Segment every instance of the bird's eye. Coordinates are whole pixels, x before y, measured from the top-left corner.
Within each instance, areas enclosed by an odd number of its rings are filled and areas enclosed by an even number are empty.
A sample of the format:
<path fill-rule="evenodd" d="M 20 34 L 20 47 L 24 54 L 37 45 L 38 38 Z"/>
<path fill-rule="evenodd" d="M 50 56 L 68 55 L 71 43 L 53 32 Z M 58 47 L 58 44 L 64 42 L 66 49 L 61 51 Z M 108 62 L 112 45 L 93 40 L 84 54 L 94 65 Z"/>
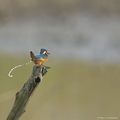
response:
<path fill-rule="evenodd" d="M 46 51 L 44 51 L 43 54 L 46 54 Z"/>

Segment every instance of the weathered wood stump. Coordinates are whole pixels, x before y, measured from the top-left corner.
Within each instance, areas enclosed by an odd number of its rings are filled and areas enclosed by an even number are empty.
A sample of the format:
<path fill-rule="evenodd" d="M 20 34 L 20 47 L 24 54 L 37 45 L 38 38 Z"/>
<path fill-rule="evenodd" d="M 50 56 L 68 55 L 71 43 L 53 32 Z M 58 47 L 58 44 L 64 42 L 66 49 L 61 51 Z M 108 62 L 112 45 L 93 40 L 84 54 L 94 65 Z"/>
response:
<path fill-rule="evenodd" d="M 19 119 L 25 111 L 25 109 L 30 97 L 31 97 L 32 94 L 35 90 L 38 85 L 42 80 L 43 76 L 47 73 L 47 69 L 51 68 L 46 66 L 43 67 L 35 65 L 33 68 L 33 71 L 29 79 L 28 80 L 24 85 L 21 90 L 16 93 L 16 96 L 14 104 L 6 120 L 19 120 Z"/>

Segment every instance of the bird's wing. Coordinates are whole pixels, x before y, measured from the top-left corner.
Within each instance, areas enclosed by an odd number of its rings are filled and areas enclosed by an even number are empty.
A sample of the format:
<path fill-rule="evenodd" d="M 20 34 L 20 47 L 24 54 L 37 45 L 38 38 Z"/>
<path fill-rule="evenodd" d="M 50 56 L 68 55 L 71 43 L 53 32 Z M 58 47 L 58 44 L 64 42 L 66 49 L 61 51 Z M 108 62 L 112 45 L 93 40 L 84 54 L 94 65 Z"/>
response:
<path fill-rule="evenodd" d="M 34 61 L 35 59 L 34 55 L 32 51 L 30 51 L 31 60 Z"/>
<path fill-rule="evenodd" d="M 34 56 L 36 61 L 40 60 L 42 58 L 40 54 L 35 54 Z"/>

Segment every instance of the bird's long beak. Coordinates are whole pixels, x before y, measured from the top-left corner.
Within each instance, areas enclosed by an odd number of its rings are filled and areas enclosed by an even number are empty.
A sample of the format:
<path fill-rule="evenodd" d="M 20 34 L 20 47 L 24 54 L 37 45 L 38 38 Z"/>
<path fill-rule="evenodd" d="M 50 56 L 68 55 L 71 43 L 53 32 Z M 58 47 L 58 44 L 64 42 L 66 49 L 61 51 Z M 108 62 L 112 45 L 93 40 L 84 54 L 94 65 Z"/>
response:
<path fill-rule="evenodd" d="M 49 55 L 51 54 L 47 52 L 48 56 Z"/>

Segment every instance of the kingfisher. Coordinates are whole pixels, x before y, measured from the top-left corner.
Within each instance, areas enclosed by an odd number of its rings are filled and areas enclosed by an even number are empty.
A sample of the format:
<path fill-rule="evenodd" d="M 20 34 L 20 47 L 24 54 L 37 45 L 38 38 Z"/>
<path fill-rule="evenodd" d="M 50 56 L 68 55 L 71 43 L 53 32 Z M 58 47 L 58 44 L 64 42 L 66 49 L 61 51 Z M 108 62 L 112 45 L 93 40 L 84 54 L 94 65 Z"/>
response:
<path fill-rule="evenodd" d="M 46 49 L 43 48 L 41 49 L 39 54 L 33 54 L 33 52 L 31 50 L 30 53 L 31 59 L 36 65 L 41 66 L 42 66 L 42 63 L 46 62 L 48 59 L 48 55 L 51 53 L 48 53 Z"/>

